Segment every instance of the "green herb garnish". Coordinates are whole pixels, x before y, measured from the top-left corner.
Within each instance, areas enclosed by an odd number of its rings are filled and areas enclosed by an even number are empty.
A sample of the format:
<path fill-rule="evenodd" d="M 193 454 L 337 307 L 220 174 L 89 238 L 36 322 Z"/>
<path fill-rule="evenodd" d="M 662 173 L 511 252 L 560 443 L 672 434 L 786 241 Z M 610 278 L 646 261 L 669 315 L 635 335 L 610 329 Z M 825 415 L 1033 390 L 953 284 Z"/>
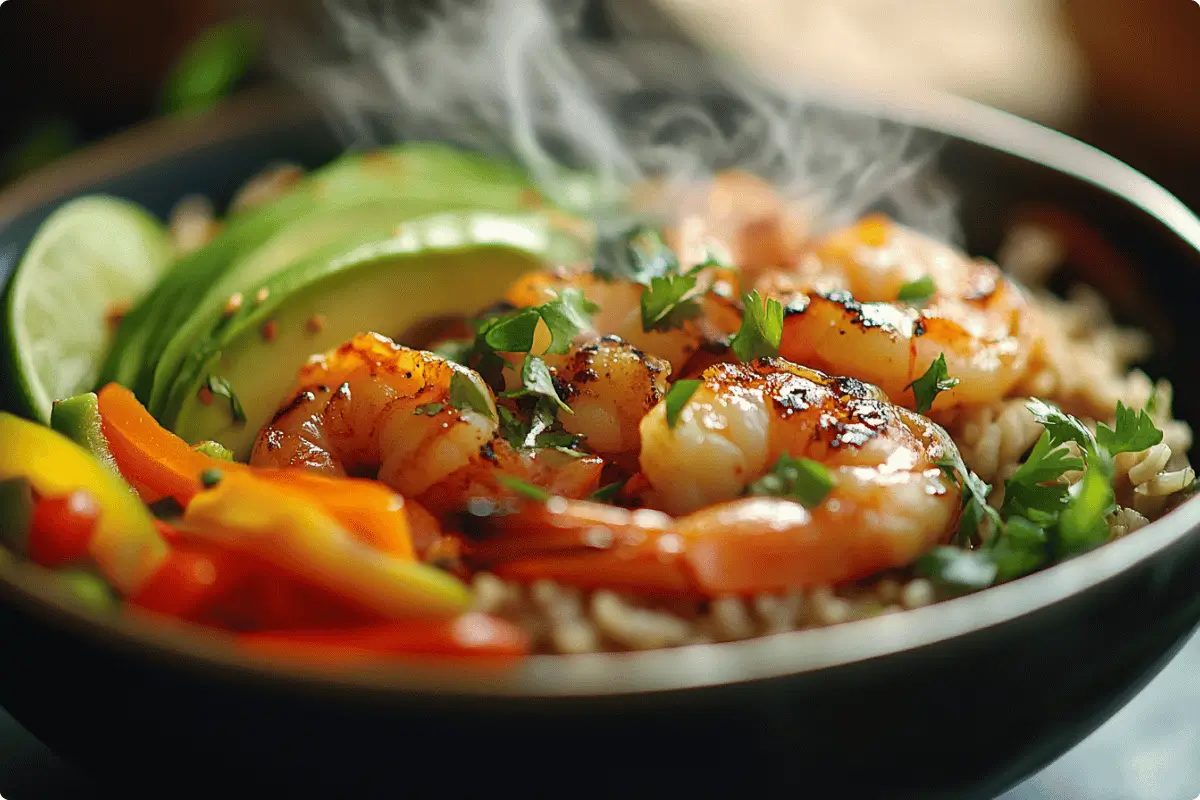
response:
<path fill-rule="evenodd" d="M 500 352 L 527 352 L 532 349 L 536 327 L 540 317 L 537 308 L 526 308 L 508 315 L 494 318 L 488 322 L 483 330 L 483 340 L 492 350 Z"/>
<path fill-rule="evenodd" d="M 599 306 L 589 301 L 581 290 L 567 287 L 558 297 L 536 309 L 551 334 L 551 342 L 546 352 L 550 354 L 563 354 L 567 353 L 574 338 L 591 327 L 591 315 L 599 311 Z"/>
<path fill-rule="evenodd" d="M 663 277 L 680 271 L 680 264 L 676 255 L 666 244 L 662 236 L 658 231 L 638 224 L 615 235 L 601 237 L 597 243 L 593 269 L 594 274 L 607 280 L 626 280 L 647 285 L 656 277 Z"/>
<path fill-rule="evenodd" d="M 421 404 L 414 409 L 413 415 L 435 416 L 445 408 L 445 404 L 433 402 L 435 403 L 432 403 Z"/>
<path fill-rule="evenodd" d="M 741 362 L 749 362 L 758 358 L 777 356 L 781 346 L 783 330 L 783 306 L 775 299 L 764 299 L 755 291 L 743 297 L 744 313 L 741 327 L 730 343 L 733 350 Z"/>
<path fill-rule="evenodd" d="M 206 384 L 209 391 L 215 396 L 223 397 L 228 399 L 232 416 L 235 422 L 243 424 L 246 420 L 245 413 L 240 401 L 227 380 L 220 376 L 210 375 Z"/>
<path fill-rule="evenodd" d="M 486 393 L 467 373 L 455 370 L 450 382 L 450 404 L 456 409 L 475 411 L 494 421 L 496 417 Z"/>
<path fill-rule="evenodd" d="M 1110 428 L 1102 422 L 1097 425 L 1096 438 L 1099 445 L 1113 455 L 1124 452 L 1141 452 L 1160 443 L 1164 434 L 1157 427 L 1148 411 L 1138 412 L 1128 408 L 1119 400 L 1116 411 L 1115 428 Z"/>
<path fill-rule="evenodd" d="M 819 505 L 833 488 L 834 480 L 828 469 L 818 462 L 806 458 L 795 459 L 784 453 L 777 461 L 768 473 L 747 487 L 747 494 L 790 498 L 798 501 L 807 508 L 812 509 Z"/>
<path fill-rule="evenodd" d="M 681 328 L 686 321 L 693 319 L 700 314 L 701 308 L 698 299 L 688 296 L 695 289 L 698 279 L 694 270 L 686 274 L 657 277 L 652 279 L 641 295 L 641 311 L 643 330 L 647 332 L 656 331 L 664 331 Z"/>
<path fill-rule="evenodd" d="M 938 586 L 954 594 L 964 594 L 983 589 L 992 585 L 996 579 L 998 571 L 995 563 L 988 551 L 975 551 L 946 546 L 936 548 L 919 559 L 915 565 L 917 573 L 928 578 Z"/>
<path fill-rule="evenodd" d="M 949 376 L 944 354 L 939 354 L 938 358 L 933 362 L 925 373 L 908 385 L 905 389 L 911 389 L 916 400 L 916 409 L 918 413 L 925 414 L 931 409 L 937 395 L 958 385 L 961 380 Z"/>
<path fill-rule="evenodd" d="M 522 388 L 504 393 L 504 397 L 514 398 L 533 395 L 547 398 L 561 410 L 569 413 L 573 413 L 569 406 L 560 398 L 554 385 L 552 376 L 544 360 L 538 357 L 529 355 L 525 360 L 522 370 Z"/>
<path fill-rule="evenodd" d="M 610 503 L 619 493 L 627 483 L 627 479 L 623 479 L 599 488 L 590 495 L 589 499 L 596 502 Z"/>
<path fill-rule="evenodd" d="M 517 493 L 535 501 L 544 502 L 552 498 L 551 493 L 542 488 L 513 477 L 502 474 L 498 474 L 497 479 L 500 483 Z"/>
<path fill-rule="evenodd" d="M 676 381 L 669 390 L 665 398 L 665 408 L 666 418 L 669 428 L 675 428 L 682 410 L 703 382 L 697 379 Z"/>
<path fill-rule="evenodd" d="M 936 293 L 936 285 L 931 276 L 926 276 L 903 284 L 898 292 L 897 301 L 903 303 L 920 307 L 926 304 L 931 297 Z"/>

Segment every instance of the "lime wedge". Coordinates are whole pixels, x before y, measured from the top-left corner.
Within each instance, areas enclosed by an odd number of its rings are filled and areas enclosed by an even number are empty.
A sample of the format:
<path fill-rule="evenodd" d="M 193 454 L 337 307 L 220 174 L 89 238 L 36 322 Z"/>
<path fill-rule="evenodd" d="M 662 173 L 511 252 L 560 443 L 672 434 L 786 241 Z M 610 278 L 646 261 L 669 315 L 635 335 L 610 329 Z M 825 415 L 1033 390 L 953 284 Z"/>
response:
<path fill-rule="evenodd" d="M 48 424 L 54 400 L 68 398 L 91 390 L 111 338 L 112 315 L 127 308 L 148 292 L 173 257 L 172 245 L 163 225 L 137 205 L 106 196 L 87 196 L 67 203 L 54 212 L 39 228 L 17 269 L 9 289 L 5 314 L 16 391 L 23 397 L 29 414 Z"/>

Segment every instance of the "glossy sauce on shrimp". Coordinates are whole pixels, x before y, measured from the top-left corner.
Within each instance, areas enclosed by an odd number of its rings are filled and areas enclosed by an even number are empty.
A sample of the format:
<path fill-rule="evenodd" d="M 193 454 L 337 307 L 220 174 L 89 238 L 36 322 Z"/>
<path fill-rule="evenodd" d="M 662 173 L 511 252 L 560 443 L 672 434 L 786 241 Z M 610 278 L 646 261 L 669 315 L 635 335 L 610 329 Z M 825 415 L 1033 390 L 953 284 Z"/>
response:
<path fill-rule="evenodd" d="M 841 375 L 851 375 L 879 386 L 896 403 L 915 408 L 915 397 L 909 386 L 942 355 L 957 385 L 935 398 L 934 409 L 991 402 L 1005 396 L 1024 375 L 1043 342 L 1037 311 L 1023 290 L 990 262 L 969 258 L 958 251 L 876 215 L 826 238 L 802 257 L 792 269 L 764 276 L 758 283 L 759 290 L 784 302 L 786 315 L 780 355 L 793 361 Z"/>

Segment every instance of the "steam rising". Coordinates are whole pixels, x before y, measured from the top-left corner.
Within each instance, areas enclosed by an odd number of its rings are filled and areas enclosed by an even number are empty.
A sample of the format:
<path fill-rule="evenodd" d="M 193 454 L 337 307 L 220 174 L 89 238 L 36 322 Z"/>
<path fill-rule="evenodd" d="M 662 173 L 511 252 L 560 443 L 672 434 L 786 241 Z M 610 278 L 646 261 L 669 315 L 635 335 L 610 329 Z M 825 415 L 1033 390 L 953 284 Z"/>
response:
<path fill-rule="evenodd" d="M 732 65 L 702 56 L 676 42 L 627 36 L 604 42 L 586 39 L 580 24 L 584 4 L 573 0 L 448 0 L 417 16 L 408 1 L 325 0 L 316 21 L 323 37 L 303 36 L 295 25 L 277 44 L 276 60 L 281 69 L 316 98 L 348 147 L 367 148 L 406 139 L 436 138 L 519 159 L 535 176 L 547 194 L 562 200 L 561 167 L 585 168 L 619 186 L 650 177 L 664 177 L 683 203 L 690 188 L 723 168 L 743 168 L 772 181 L 784 196 L 813 210 L 818 228 L 843 223 L 879 206 L 903 222 L 950 241 L 958 240 L 953 198 L 929 178 L 936 143 L 922 140 L 906 127 L 846 111 L 835 111 L 814 99 L 771 92 Z"/>

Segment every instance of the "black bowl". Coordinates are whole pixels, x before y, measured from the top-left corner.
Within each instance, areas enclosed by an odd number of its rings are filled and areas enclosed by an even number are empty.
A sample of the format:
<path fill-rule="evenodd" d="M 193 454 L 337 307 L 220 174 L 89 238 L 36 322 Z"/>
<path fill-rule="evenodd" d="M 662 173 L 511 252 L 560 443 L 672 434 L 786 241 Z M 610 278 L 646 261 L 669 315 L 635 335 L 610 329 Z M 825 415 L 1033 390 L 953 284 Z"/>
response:
<path fill-rule="evenodd" d="M 854 797 L 984 797 L 994 795 L 1063 753 L 1121 706 L 1158 671 L 1200 619 L 1200 504 L 1191 501 L 1155 525 L 1066 564 L 977 595 L 909 613 L 751 641 L 638 654 L 532 658 L 513 669 L 476 672 L 456 665 L 419 663 L 339 672 L 256 660 L 183 628 L 90 617 L 69 608 L 15 563 L 0 563 L 0 703 L 48 745 L 126 794 L 136 788 L 179 795 L 253 785 L 308 794 L 395 796 L 417 790 L 461 793 L 499 787 L 539 793 L 691 792 L 707 795 L 786 789 Z M 1189 322 L 1200 287 L 1200 221 L 1158 186 L 1113 159 L 1066 137 L 996 111 L 942 98 L 873 107 L 870 113 L 946 137 L 941 170 L 960 189 L 970 250 L 991 253 L 1014 215 L 1031 202 L 1068 209 L 1103 234 L 1140 293 L 1114 292 L 1116 307 L 1160 336 L 1154 369 L 1176 381 L 1180 416 L 1200 422 L 1200 387 L 1187 357 L 1197 349 L 1200 327 Z M 70 169 L 97 175 L 93 155 L 15 190 L 25 196 L 60 179 L 64 195 L 11 219 L 0 232 L 0 277 L 6 274 L 45 214 L 72 193 L 100 191 L 131 198 L 164 215 L 179 196 L 199 190 L 222 202 L 257 168 L 280 157 L 316 165 L 339 150 L 322 124 L 290 120 L 214 133 L 204 144 L 160 133 L 103 149 L 106 159 L 128 158 L 115 177 L 67 190 Z M 23 202 L 10 192 L 0 209 Z"/>

